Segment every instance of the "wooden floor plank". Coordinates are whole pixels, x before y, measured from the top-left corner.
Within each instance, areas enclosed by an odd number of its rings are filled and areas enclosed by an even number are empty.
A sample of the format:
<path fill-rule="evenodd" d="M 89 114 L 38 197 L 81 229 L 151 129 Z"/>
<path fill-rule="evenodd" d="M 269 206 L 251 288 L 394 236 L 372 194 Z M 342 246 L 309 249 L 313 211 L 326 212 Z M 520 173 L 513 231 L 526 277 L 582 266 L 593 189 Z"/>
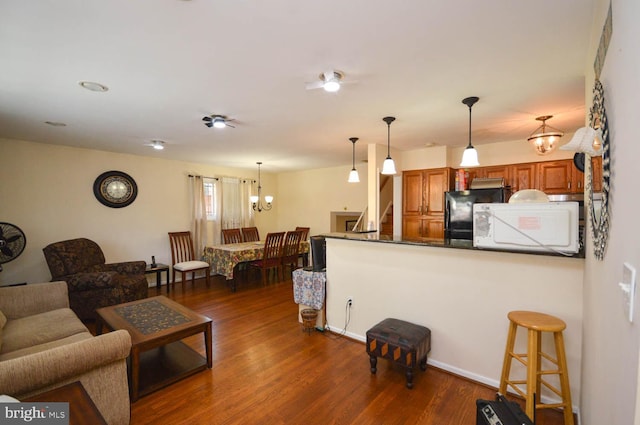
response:
<path fill-rule="evenodd" d="M 390 424 L 473 425 L 476 421 L 476 398 L 494 399 L 496 390 L 429 366 L 425 372 L 415 368 L 413 390 L 406 389 L 404 371 L 382 359 L 378 362 L 378 373 L 372 376 L 364 344 L 329 332 L 304 333 L 297 319 L 298 308 L 294 302 L 291 280 L 263 285 L 259 280 L 239 283 L 237 292 L 231 292 L 222 278 L 215 277 L 208 289 L 202 279 L 195 284 L 177 285 L 168 297 L 213 319 L 213 367 L 142 398 L 132 405 L 132 425 L 185 424 L 221 425 L 242 424 Z M 562 425 L 562 414 L 557 411 L 545 411 L 538 415 L 537 425 Z M 186 338 L 185 343 L 204 356 L 203 337 Z M 157 291 L 155 287 L 149 289 L 149 295 L 166 294 L 166 290 Z"/>

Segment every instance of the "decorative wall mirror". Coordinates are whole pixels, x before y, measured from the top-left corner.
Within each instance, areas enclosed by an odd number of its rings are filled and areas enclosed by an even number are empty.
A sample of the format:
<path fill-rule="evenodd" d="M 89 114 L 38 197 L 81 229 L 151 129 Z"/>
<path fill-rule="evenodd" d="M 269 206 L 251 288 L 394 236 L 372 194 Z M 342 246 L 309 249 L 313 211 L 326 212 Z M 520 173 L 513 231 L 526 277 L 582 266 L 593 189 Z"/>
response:
<path fill-rule="evenodd" d="M 602 147 L 602 188 L 601 201 L 594 201 L 593 181 L 594 175 L 598 177 L 598 173 L 593 172 L 589 155 L 586 163 L 586 189 L 588 196 L 588 213 L 592 232 L 594 256 L 599 260 L 603 260 L 605 254 L 609 232 L 609 196 L 610 174 L 610 143 L 608 123 L 604 102 L 604 91 L 601 82 L 596 78 L 593 93 L 593 102 L 590 112 L 590 127 L 600 130 L 602 135 L 601 139 Z"/>

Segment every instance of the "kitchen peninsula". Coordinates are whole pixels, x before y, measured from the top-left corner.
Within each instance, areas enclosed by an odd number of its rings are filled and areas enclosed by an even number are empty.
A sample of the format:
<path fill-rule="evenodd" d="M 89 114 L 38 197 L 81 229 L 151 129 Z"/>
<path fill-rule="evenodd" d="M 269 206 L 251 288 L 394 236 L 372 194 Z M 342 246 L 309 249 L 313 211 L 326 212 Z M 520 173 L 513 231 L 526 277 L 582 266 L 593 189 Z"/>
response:
<path fill-rule="evenodd" d="M 459 247 L 439 241 L 421 243 L 399 240 L 380 240 L 373 234 L 358 235 L 342 233 L 326 235 L 327 287 L 327 320 L 330 331 L 341 332 L 345 327 L 347 336 L 364 342 L 367 329 L 389 316 L 429 327 L 432 332 L 432 347 L 429 364 L 492 386 L 497 387 L 500 376 L 508 327 L 507 312 L 514 310 L 534 310 L 558 316 L 566 322 L 565 340 L 571 390 L 580 395 L 580 379 L 582 334 L 583 258 L 554 256 L 473 249 L 465 242 Z M 526 352 L 526 337 L 518 333 L 518 352 Z M 353 298 L 353 304 L 347 318 L 346 299 Z M 367 367 L 367 358 L 363 349 L 363 367 Z M 542 397 L 556 397 L 543 391 Z M 543 346 L 551 342 L 543 339 Z"/>

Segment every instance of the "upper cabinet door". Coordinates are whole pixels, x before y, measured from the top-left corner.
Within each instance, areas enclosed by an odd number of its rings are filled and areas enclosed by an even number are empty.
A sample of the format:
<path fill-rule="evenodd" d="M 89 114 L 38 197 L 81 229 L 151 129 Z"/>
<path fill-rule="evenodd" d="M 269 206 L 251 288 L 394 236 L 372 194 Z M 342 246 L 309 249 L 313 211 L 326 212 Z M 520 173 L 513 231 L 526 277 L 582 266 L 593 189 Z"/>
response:
<path fill-rule="evenodd" d="M 517 164 L 510 166 L 510 172 L 509 172 L 512 191 L 514 193 L 520 190 L 529 189 L 538 189 L 538 184 L 537 163 L 526 163 L 524 164 Z"/>
<path fill-rule="evenodd" d="M 560 160 L 558 161 L 548 161 L 539 163 L 539 189 L 547 194 L 562 193 L 566 193 L 579 191 L 578 185 L 573 182 L 573 169 L 574 165 L 572 160 Z"/>
<path fill-rule="evenodd" d="M 424 175 L 422 170 L 412 170 L 403 172 L 403 215 L 423 215 L 423 199 L 425 195 L 424 184 Z"/>

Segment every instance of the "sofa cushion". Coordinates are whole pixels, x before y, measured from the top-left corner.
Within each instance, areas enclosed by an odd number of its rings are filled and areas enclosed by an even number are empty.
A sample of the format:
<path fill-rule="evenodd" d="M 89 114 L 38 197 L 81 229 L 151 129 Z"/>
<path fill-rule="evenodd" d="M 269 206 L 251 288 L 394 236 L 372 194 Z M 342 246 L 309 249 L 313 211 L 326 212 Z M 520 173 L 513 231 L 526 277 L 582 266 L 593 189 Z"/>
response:
<path fill-rule="evenodd" d="M 2 339 L 3 329 L 7 321 L 7 320 L 1 310 L 0 313 L 0 350 L 1 352 L 2 344 Z"/>
<path fill-rule="evenodd" d="M 36 346 L 65 338 L 77 334 L 89 331 L 73 312 L 70 308 L 64 308 L 50 311 L 9 321 L 6 324 L 3 330 L 3 343 L 0 349 L 0 355 L 28 347 Z"/>
<path fill-rule="evenodd" d="M 26 356 L 27 355 L 46 351 L 53 348 L 69 345 L 69 344 L 87 339 L 93 338 L 92 334 L 88 332 L 82 332 L 84 333 L 79 333 L 53 341 L 12 351 L 5 353 L 0 353 L 0 362 L 7 360 Z"/>

